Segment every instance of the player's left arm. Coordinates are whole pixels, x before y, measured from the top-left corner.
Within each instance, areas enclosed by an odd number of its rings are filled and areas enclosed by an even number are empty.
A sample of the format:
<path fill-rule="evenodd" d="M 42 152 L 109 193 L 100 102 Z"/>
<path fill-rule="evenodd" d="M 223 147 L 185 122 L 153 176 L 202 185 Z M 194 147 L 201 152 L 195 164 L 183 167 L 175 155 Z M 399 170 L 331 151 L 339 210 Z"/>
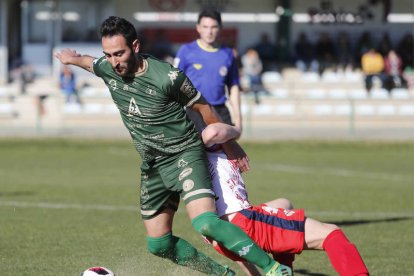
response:
<path fill-rule="evenodd" d="M 241 105 L 241 101 L 240 90 L 239 85 L 232 85 L 229 90 L 229 101 L 231 108 L 232 114 L 232 118 L 234 125 L 239 129 L 240 135 L 242 131 L 242 124 Z"/>

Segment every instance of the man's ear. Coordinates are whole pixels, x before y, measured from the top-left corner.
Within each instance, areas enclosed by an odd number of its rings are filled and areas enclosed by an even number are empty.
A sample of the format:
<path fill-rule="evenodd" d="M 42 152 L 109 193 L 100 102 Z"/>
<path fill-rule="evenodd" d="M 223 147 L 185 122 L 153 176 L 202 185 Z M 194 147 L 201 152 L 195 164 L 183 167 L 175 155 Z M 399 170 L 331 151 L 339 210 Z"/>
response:
<path fill-rule="evenodd" d="M 137 38 L 135 41 L 134 39 L 132 46 L 134 53 L 138 53 L 140 49 L 140 42 Z"/>

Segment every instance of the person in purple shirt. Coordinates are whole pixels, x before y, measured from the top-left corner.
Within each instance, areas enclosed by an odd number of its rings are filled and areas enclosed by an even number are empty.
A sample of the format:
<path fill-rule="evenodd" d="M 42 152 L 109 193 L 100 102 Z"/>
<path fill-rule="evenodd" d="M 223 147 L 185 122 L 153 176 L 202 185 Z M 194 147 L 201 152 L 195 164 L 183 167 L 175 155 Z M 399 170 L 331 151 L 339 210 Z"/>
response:
<path fill-rule="evenodd" d="M 193 83 L 197 90 L 199 90 L 207 101 L 212 105 L 225 123 L 233 125 L 242 132 L 242 121 L 240 107 L 240 98 L 239 77 L 236 59 L 231 48 L 226 47 L 219 45 L 217 39 L 222 26 L 221 15 L 217 10 L 206 9 L 199 14 L 196 29 L 199 35 L 198 39 L 189 43 L 182 45 L 178 51 L 174 61 L 174 65 L 185 73 Z M 227 99 L 230 105 L 230 111 L 226 105 Z M 229 99 L 226 95 L 226 88 L 229 93 Z"/>

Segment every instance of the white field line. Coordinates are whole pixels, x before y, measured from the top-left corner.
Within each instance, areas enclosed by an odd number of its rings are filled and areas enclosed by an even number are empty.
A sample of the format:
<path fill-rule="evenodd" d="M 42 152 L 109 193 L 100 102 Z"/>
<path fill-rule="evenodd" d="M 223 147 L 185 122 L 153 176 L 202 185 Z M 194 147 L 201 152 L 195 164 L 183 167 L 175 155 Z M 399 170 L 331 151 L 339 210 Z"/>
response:
<path fill-rule="evenodd" d="M 98 205 L 88 204 L 69 204 L 59 203 L 37 202 L 33 202 L 11 201 L 0 201 L 0 206 L 4 206 L 20 208 L 30 208 L 53 209 L 73 209 L 90 210 L 113 211 L 124 211 L 139 212 L 138 206 L 124 206 L 106 205 L 102 205 L 96 204 Z"/>
<path fill-rule="evenodd" d="M 349 177 L 361 177 L 365 178 L 382 180 L 395 181 L 413 181 L 414 179 L 409 177 L 393 174 L 378 173 L 368 172 L 361 172 L 352 170 L 342 169 L 329 169 L 315 168 L 300 166 L 289 165 L 279 164 L 267 164 L 260 166 L 261 169 L 284 172 L 296 173 L 307 174 L 323 174 L 336 176 Z M 255 168 L 258 169 L 259 167 Z"/>
<path fill-rule="evenodd" d="M 0 206 L 18 208 L 28 208 L 51 209 L 63 209 L 67 210 L 71 209 L 86 210 L 109 211 L 118 211 L 139 212 L 138 206 L 126 206 L 104 205 L 80 204 L 60 204 L 44 202 L 34 202 L 12 201 L 0 201 Z M 357 212 L 333 211 L 312 211 L 310 210 L 305 213 L 311 217 L 317 216 L 330 217 L 342 216 L 347 217 L 359 218 L 364 217 L 394 217 L 392 218 L 401 217 L 414 217 L 414 212 L 365 212 L 361 211 Z M 185 211 L 179 208 L 178 212 L 183 212 Z"/>

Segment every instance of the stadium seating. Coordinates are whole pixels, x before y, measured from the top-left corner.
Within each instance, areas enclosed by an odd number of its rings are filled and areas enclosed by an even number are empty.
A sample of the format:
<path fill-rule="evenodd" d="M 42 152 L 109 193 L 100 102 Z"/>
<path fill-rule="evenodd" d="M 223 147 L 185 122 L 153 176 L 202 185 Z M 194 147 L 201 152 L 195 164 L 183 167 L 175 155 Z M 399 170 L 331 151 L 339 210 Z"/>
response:
<path fill-rule="evenodd" d="M 243 93 L 242 100 L 242 111 L 247 128 L 262 126 L 317 127 L 321 126 L 332 127 L 350 127 L 348 125 L 376 127 L 399 126 L 407 128 L 412 126 L 414 122 L 414 89 L 393 89 L 391 93 L 376 86 L 369 95 L 365 90 L 362 76 L 360 72 L 326 72 L 320 76 L 313 73 L 303 73 L 293 68 L 289 68 L 280 72 L 263 72 L 262 80 L 265 91 L 259 93 L 260 103 L 256 102 L 253 93 Z M 22 95 L 17 84 L 11 84 L 0 86 L 0 127 L 37 128 L 40 124 L 42 128 L 109 127 L 123 127 L 117 108 L 113 103 L 108 90 L 101 80 L 92 76 L 87 76 L 79 80 L 81 104 L 67 104 L 57 85 L 57 81 L 51 77 L 42 77 L 27 86 L 27 93 Z"/>

